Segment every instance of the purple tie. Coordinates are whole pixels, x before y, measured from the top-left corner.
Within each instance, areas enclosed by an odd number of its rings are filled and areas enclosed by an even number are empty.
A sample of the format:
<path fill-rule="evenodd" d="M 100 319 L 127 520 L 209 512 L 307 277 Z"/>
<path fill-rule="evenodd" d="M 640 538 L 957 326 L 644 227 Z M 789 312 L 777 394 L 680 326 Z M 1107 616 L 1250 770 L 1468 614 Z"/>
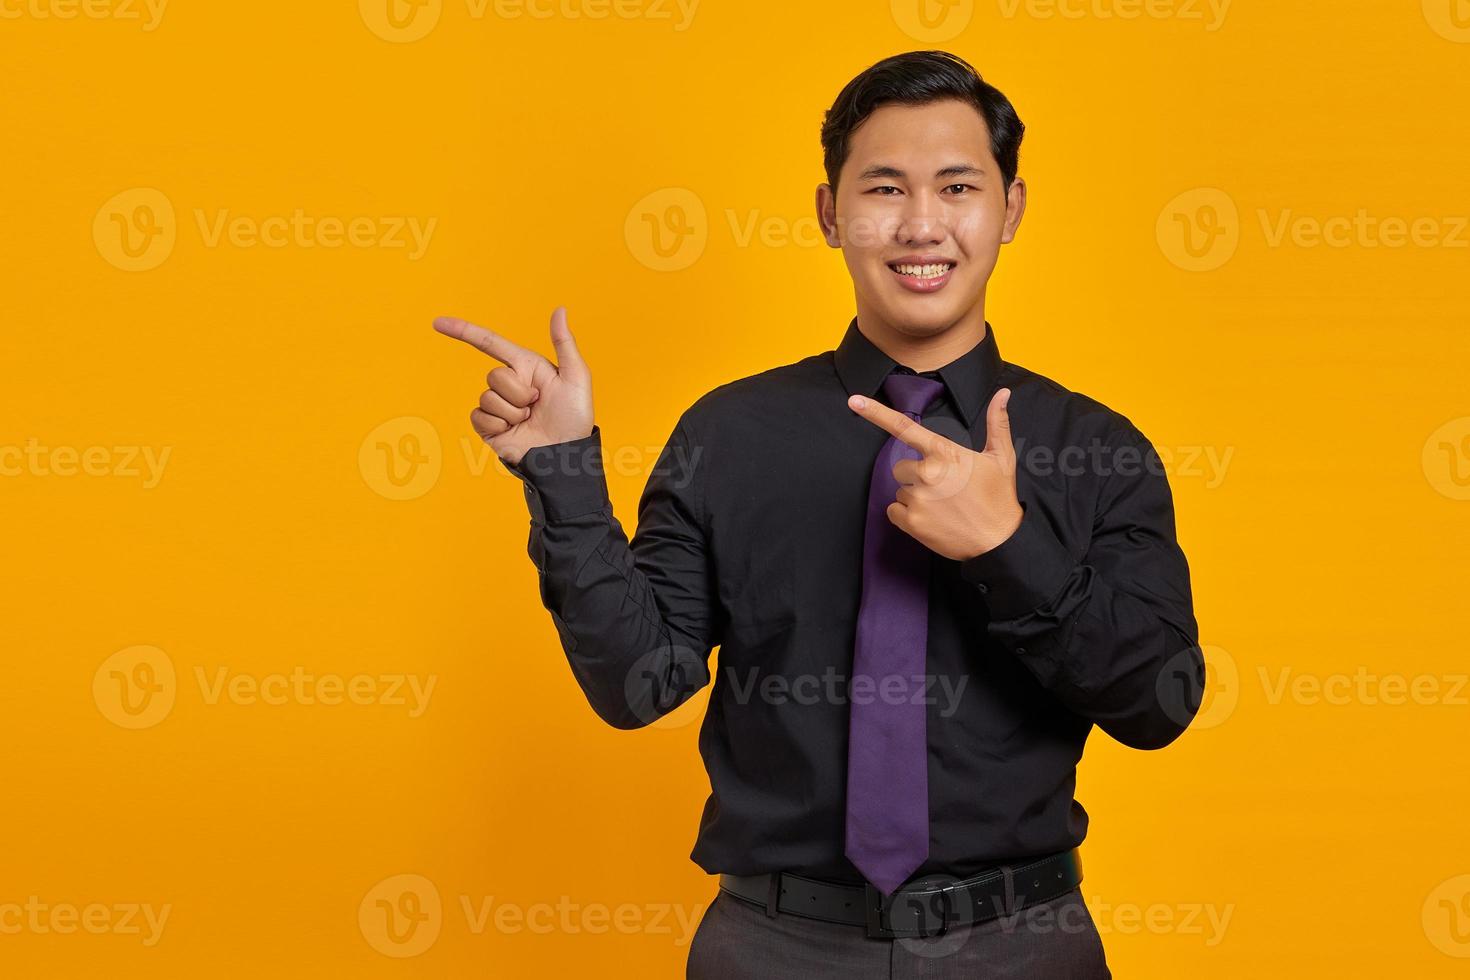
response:
<path fill-rule="evenodd" d="M 919 452 L 891 435 L 878 454 L 872 471 L 865 529 L 862 586 L 852 674 L 856 686 L 849 697 L 850 727 L 849 732 L 845 854 L 864 876 L 886 895 L 896 890 L 927 859 L 929 848 L 926 719 L 922 676 L 926 669 L 930 551 L 888 519 L 886 509 L 894 501 L 898 484 L 890 471 L 900 459 L 919 459 Z M 915 375 L 891 373 L 881 386 L 890 405 L 916 422 L 943 391 L 943 382 Z"/>

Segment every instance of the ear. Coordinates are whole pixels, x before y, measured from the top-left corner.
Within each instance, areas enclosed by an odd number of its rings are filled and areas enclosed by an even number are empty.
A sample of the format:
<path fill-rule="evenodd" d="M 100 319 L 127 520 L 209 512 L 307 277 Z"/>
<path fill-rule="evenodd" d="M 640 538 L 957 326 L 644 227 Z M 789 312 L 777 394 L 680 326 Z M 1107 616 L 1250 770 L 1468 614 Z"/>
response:
<path fill-rule="evenodd" d="M 835 192 L 831 185 L 825 182 L 818 185 L 816 192 L 816 211 L 823 235 L 830 248 L 841 248 L 841 241 L 838 235 L 835 208 Z"/>
<path fill-rule="evenodd" d="M 1001 240 L 1002 244 L 1007 244 L 1013 241 L 1025 210 L 1027 198 L 1027 191 L 1025 181 L 1018 175 L 1013 181 L 1007 193 L 1006 216 Z"/>

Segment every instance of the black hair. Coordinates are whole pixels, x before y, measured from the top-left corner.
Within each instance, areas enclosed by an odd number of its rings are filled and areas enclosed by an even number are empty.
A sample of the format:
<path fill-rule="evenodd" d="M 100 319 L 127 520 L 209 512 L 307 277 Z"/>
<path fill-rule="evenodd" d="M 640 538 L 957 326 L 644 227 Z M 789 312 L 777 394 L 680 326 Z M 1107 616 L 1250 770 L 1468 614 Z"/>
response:
<path fill-rule="evenodd" d="M 989 132 L 992 153 L 999 166 L 1007 193 L 1017 174 L 1019 151 L 1025 128 L 1008 97 L 987 82 L 967 61 L 949 52 L 935 50 L 902 53 L 875 63 L 848 82 L 824 117 L 820 133 L 827 181 L 836 191 L 839 173 L 847 158 L 851 135 L 874 110 L 885 104 L 921 105 L 944 99 L 955 98 L 972 105 L 982 116 Z"/>

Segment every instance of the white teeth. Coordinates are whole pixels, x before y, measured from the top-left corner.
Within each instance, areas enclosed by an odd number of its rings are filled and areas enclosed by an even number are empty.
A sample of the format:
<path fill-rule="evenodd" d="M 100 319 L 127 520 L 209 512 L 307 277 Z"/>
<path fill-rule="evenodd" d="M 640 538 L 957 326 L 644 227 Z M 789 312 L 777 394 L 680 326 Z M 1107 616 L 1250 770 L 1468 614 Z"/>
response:
<path fill-rule="evenodd" d="M 893 267 L 901 274 L 922 278 L 934 278 L 942 275 L 953 266 L 948 263 L 941 264 L 929 264 L 921 265 L 901 264 Z"/>

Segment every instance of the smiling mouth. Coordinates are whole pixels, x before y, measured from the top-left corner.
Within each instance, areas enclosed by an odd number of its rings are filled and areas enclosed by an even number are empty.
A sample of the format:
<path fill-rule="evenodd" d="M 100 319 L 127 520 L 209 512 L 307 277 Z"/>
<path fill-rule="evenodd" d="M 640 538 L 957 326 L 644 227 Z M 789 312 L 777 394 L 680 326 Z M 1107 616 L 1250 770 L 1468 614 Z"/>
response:
<path fill-rule="evenodd" d="M 950 281 L 955 262 L 944 261 L 933 263 L 916 264 L 908 263 L 887 263 L 888 267 L 895 275 L 897 284 L 906 291 L 917 294 L 934 294 L 944 289 Z"/>
<path fill-rule="evenodd" d="M 932 281 L 940 279 L 955 267 L 955 263 L 951 262 L 917 265 L 909 264 L 889 263 L 888 267 L 899 275 L 922 281 L 928 280 Z"/>

